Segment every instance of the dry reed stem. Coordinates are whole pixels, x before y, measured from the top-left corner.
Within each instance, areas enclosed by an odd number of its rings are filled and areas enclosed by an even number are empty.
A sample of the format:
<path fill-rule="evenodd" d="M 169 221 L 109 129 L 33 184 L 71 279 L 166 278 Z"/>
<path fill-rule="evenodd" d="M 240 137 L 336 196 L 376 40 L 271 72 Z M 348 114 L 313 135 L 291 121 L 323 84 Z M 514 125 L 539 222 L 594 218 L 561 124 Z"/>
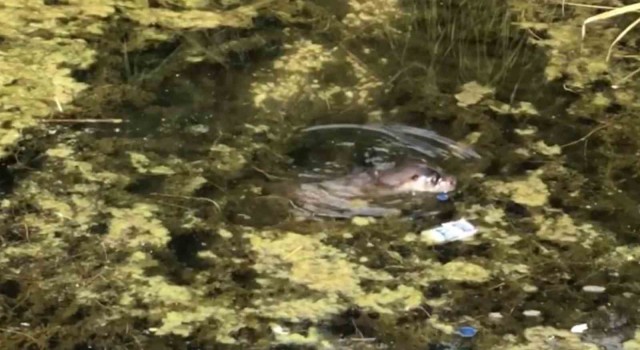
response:
<path fill-rule="evenodd" d="M 640 2 L 635 4 L 629 5 L 618 8 L 612 9 L 596 15 L 590 17 L 584 20 L 582 25 L 581 32 L 581 39 L 583 42 L 586 35 L 586 28 L 587 24 L 608 19 L 632 12 L 640 11 Z M 640 22 L 640 18 L 639 18 L 624 29 L 616 38 L 609 47 L 606 59 L 607 63 L 609 61 L 613 47 L 617 43 L 632 29 Z"/>

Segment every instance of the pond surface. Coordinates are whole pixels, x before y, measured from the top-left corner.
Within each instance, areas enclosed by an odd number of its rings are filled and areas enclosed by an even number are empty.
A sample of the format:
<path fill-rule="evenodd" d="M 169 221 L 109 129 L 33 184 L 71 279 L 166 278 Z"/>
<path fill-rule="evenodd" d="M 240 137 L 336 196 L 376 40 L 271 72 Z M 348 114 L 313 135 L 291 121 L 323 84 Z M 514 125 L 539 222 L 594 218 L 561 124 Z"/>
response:
<path fill-rule="evenodd" d="M 497 1 L 398 1 L 352 0 L 345 2 L 158 1 L 147 4 L 125 1 L 11 3 L 0 10 L 14 31 L 0 32 L 0 53 L 21 58 L 22 70 L 0 70 L 0 95 L 4 111 L 20 111 L 23 119 L 1 115 L 7 153 L 0 164 L 0 342 L 10 349 L 376 349 L 637 349 L 638 341 L 640 230 L 636 87 L 633 82 L 614 87 L 620 75 L 638 68 L 624 57 L 612 65 L 601 64 L 609 44 L 619 32 L 616 22 L 600 25 L 601 38 L 588 38 L 580 55 L 580 23 L 596 9 Z M 402 215 L 378 218 L 299 218 L 292 215 L 290 199 L 272 188 L 343 176 L 378 163 L 424 156 L 368 133 L 348 129 L 303 133 L 305 127 L 335 123 L 405 125 L 434 131 L 478 152 L 480 158 L 434 157 L 427 161 L 457 178 L 457 189 L 443 202 L 433 195 L 400 197 Z M 429 229 L 463 217 L 479 230 L 470 240 L 434 244 L 423 238 Z M 59 97 L 40 96 L 28 71 L 49 72 Z M 51 52 L 53 46 L 62 59 L 51 54 L 49 66 L 23 59 Z M 636 50 L 633 32 L 617 56 Z M 21 53 L 26 38 L 38 44 Z"/>

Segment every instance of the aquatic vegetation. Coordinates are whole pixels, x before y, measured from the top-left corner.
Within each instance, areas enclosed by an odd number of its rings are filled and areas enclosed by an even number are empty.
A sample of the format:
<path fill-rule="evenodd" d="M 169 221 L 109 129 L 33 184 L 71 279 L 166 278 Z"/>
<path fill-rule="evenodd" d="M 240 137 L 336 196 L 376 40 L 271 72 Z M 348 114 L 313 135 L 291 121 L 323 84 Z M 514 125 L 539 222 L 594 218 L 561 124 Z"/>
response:
<path fill-rule="evenodd" d="M 241 152 L 233 148 L 223 144 L 216 144 L 210 148 L 212 158 L 215 160 L 214 162 L 216 170 L 223 172 L 228 172 L 233 173 L 238 171 L 244 167 L 247 161 Z"/>
<path fill-rule="evenodd" d="M 623 349 L 626 350 L 633 350 L 640 349 L 640 331 L 636 331 L 634 340 L 633 338 L 623 343 Z"/>
<path fill-rule="evenodd" d="M 353 0 L 334 7 L 307 1 L 241 1 L 161 0 L 153 2 L 123 0 L 46 2 L 8 0 L 0 8 L 0 148 L 0 314 L 0 343 L 12 348 L 217 347 L 266 348 L 279 343 L 294 348 L 423 348 L 456 344 L 460 325 L 471 325 L 480 331 L 470 341 L 479 348 L 530 349 L 548 348 L 588 349 L 594 346 L 568 330 L 575 324 L 589 323 L 589 330 L 615 333 L 621 347 L 636 348 L 638 288 L 637 199 L 637 100 L 633 80 L 611 90 L 612 76 L 626 75 L 634 63 L 620 59 L 611 67 L 602 56 L 619 32 L 607 27 L 599 37 L 587 37 L 580 52 L 580 25 L 594 10 L 574 7 L 562 14 L 560 5 L 494 0 L 445 2 Z M 473 145 L 483 157 L 450 157 L 442 165 L 460 176 L 460 190 L 444 202 L 425 202 L 414 217 L 311 221 L 290 221 L 288 199 L 265 195 L 268 182 L 297 177 L 289 155 L 291 136 L 308 125 L 339 122 L 395 123 L 430 128 Z M 460 217 L 471 221 L 480 231 L 472 239 L 438 246 L 425 241 L 420 232 Z M 625 31 L 619 52 L 633 51 L 634 31 Z M 624 332 L 605 321 L 614 313 L 624 320 Z"/>
<path fill-rule="evenodd" d="M 0 122 L 4 125 L 2 135 L 0 139 L 0 156 L 6 157 L 14 146 L 23 136 L 25 129 L 38 125 L 37 118 L 42 118 L 50 116 L 58 110 L 67 106 L 74 96 L 86 89 L 87 85 L 76 81 L 71 76 L 71 68 L 78 69 L 86 68 L 95 61 L 95 54 L 83 40 L 67 38 L 57 38 L 53 40 L 47 40 L 39 38 L 27 39 L 18 35 L 14 40 L 4 44 L 3 53 L 0 63 L 0 101 L 4 107 L 0 115 Z M 3 22 L 11 26 L 15 20 Z M 2 12 L 8 10 L 0 10 L 0 17 Z"/>
<path fill-rule="evenodd" d="M 637 3 L 635 4 L 628 5 L 606 11 L 597 15 L 592 16 L 584 20 L 582 27 L 582 39 L 585 39 L 586 32 L 586 28 L 587 24 L 608 19 L 626 14 L 635 12 L 640 10 L 640 4 Z M 606 57 L 606 61 L 610 61 L 609 60 L 612 54 L 613 47 L 631 30 L 640 22 L 639 18 L 632 23 L 625 28 L 613 41 L 609 47 Z"/>
<path fill-rule="evenodd" d="M 381 34 L 377 31 L 393 31 L 391 24 L 405 14 L 400 9 L 400 5 L 398 1 L 392 0 L 376 0 L 372 1 L 360 0 L 350 0 L 348 3 L 350 10 L 346 15 L 343 22 L 346 27 L 350 30 L 354 30 L 360 33 L 368 33 L 365 35 L 377 36 Z"/>
<path fill-rule="evenodd" d="M 540 229 L 536 233 L 541 239 L 546 240 L 553 241 L 557 243 L 578 242 L 583 245 L 587 246 L 591 245 L 594 239 L 597 238 L 598 234 L 591 225 L 587 224 L 576 226 L 570 216 L 564 214 L 557 218 L 549 218 L 535 217 L 534 220 L 540 225 Z"/>
<path fill-rule="evenodd" d="M 273 62 L 273 68 L 280 76 L 287 77 L 283 80 L 279 80 L 277 85 L 273 82 L 260 83 L 256 80 L 252 85 L 252 89 L 254 96 L 254 106 L 261 108 L 267 108 L 267 99 L 273 99 L 280 103 L 286 103 L 292 98 L 297 96 L 301 91 L 307 90 L 309 93 L 318 95 L 322 94 L 325 99 L 330 97 L 334 93 L 340 92 L 340 90 L 331 89 L 323 93 L 316 90 L 321 87 L 317 82 L 314 86 L 311 76 L 313 73 L 317 73 L 326 64 L 334 60 L 330 51 L 320 45 L 304 40 L 284 48 L 291 52 Z"/>
<path fill-rule="evenodd" d="M 141 173 L 145 173 L 161 175 L 170 175 L 175 174 L 175 171 L 170 168 L 171 167 L 161 165 L 148 168 L 151 162 L 144 154 L 133 152 L 129 152 L 130 159 L 133 166 L 137 171 Z"/>
<path fill-rule="evenodd" d="M 435 278 L 463 282 L 474 282 L 478 283 L 485 282 L 490 279 L 490 273 L 481 266 L 471 263 L 458 261 L 454 261 L 443 265 L 438 269 L 429 273 L 429 279 Z"/>
<path fill-rule="evenodd" d="M 528 116 L 534 116 L 539 115 L 539 113 L 533 104 L 529 102 L 523 101 L 518 101 L 512 105 L 498 101 L 489 101 L 489 108 L 495 112 L 502 115 Z"/>
<path fill-rule="evenodd" d="M 541 327 L 540 326 L 528 328 L 523 332 L 527 343 L 521 344 L 514 344 L 503 347 L 505 349 L 529 350 L 552 347 L 570 350 L 577 349 L 594 350 L 598 349 L 597 345 L 580 341 L 579 336 L 568 331 L 556 329 L 551 327 Z"/>
<path fill-rule="evenodd" d="M 285 332 L 276 332 L 275 338 L 276 342 L 280 344 L 299 345 L 305 345 L 314 346 L 320 349 L 334 349 L 334 346 L 328 341 L 323 338 L 316 327 L 311 327 L 307 332 L 307 334 L 305 335 L 297 333 Z"/>
<path fill-rule="evenodd" d="M 455 95 L 455 97 L 458 101 L 458 106 L 464 107 L 476 104 L 482 100 L 482 99 L 495 93 L 495 89 L 490 87 L 483 86 L 474 81 L 463 84 L 461 92 Z"/>
<path fill-rule="evenodd" d="M 535 151 L 546 156 L 557 156 L 561 154 L 562 153 L 561 148 L 559 145 L 553 145 L 551 146 L 546 144 L 544 141 L 541 140 L 535 143 L 534 143 L 533 147 Z"/>
<path fill-rule="evenodd" d="M 510 196 L 517 203 L 530 206 L 542 206 L 546 204 L 550 194 L 547 185 L 541 180 L 540 176 L 543 172 L 532 172 L 523 180 L 518 180 L 506 182 L 494 181 L 489 181 L 485 182 L 485 186 L 491 191 L 497 194 L 505 194 Z"/>

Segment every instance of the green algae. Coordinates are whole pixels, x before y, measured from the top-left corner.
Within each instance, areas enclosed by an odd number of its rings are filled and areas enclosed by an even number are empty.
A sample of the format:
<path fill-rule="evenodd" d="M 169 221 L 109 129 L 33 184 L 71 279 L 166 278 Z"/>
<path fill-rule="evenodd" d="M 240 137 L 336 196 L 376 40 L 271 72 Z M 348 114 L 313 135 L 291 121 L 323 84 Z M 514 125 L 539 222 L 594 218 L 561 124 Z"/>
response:
<path fill-rule="evenodd" d="M 570 242 L 574 243 L 579 242 L 583 245 L 588 246 L 592 244 L 593 240 L 597 238 L 599 234 L 590 224 L 585 224 L 578 226 L 576 226 L 571 217 L 565 214 L 555 218 L 544 218 L 538 217 L 533 219 L 540 223 L 540 228 L 536 233 L 541 239 L 551 241 L 562 244 Z"/>
<path fill-rule="evenodd" d="M 256 302 L 256 313 L 273 319 L 291 322 L 300 322 L 308 320 L 315 322 L 331 318 L 334 315 L 336 315 L 343 311 L 345 307 L 344 302 L 340 301 L 336 295 L 323 298 L 303 298 L 285 301 L 279 301 L 261 300 Z"/>
<path fill-rule="evenodd" d="M 169 241 L 169 231 L 162 225 L 160 221 L 154 218 L 154 212 L 158 210 L 156 207 L 141 203 L 137 203 L 130 209 L 113 208 L 107 211 L 112 217 L 109 223 L 109 230 L 105 237 L 105 244 L 115 246 L 128 246 L 132 248 L 148 246 L 153 247 L 162 247 Z"/>
<path fill-rule="evenodd" d="M 539 115 L 539 113 L 535 106 L 530 102 L 523 101 L 519 101 L 512 104 L 508 104 L 500 101 L 496 101 L 492 100 L 487 102 L 490 109 L 500 115 L 510 115 L 527 117 L 528 116 L 534 116 Z"/>
<path fill-rule="evenodd" d="M 222 144 L 216 144 L 210 148 L 212 156 L 215 160 L 216 169 L 222 172 L 236 172 L 240 170 L 245 166 L 247 161 L 244 157 L 241 152 L 226 145 Z"/>
<path fill-rule="evenodd" d="M 138 153 L 134 152 L 129 152 L 130 157 L 132 165 L 138 172 L 142 173 L 146 173 L 160 175 L 172 175 L 176 172 L 169 167 L 162 165 L 155 165 L 150 168 L 151 161 L 143 154 Z"/>
<path fill-rule="evenodd" d="M 372 293 L 360 296 L 356 298 L 356 304 L 366 310 L 371 310 L 383 314 L 395 314 L 397 310 L 408 310 L 418 307 L 422 302 L 423 297 L 421 292 L 413 287 L 403 286 L 399 286 L 394 291 L 384 287 L 380 292 Z"/>
<path fill-rule="evenodd" d="M 495 94 L 495 88 L 483 86 L 474 81 L 464 84 L 462 87 L 462 91 L 454 96 L 458 101 L 458 105 L 462 107 L 473 105 L 478 103 L 486 97 Z"/>
<path fill-rule="evenodd" d="M 351 263 L 346 259 L 346 255 L 332 247 L 323 245 L 318 238 L 308 237 L 290 232 L 279 238 L 271 239 L 265 239 L 261 236 L 269 233 L 263 233 L 259 235 L 251 235 L 249 238 L 253 247 L 261 258 L 254 268 L 260 272 L 269 272 L 270 276 L 277 278 L 285 278 L 296 284 L 303 285 L 310 289 L 329 294 L 337 294 L 352 298 L 361 295 L 363 292 L 359 284 L 361 279 L 369 279 L 381 281 L 391 280 L 391 276 L 383 272 L 375 272 L 363 266 Z M 283 270 L 279 265 L 291 265 L 288 269 Z"/>
<path fill-rule="evenodd" d="M 326 340 L 320 335 L 316 327 L 312 327 L 308 330 L 306 335 L 295 333 L 280 333 L 276 334 L 275 338 L 276 342 L 280 344 L 299 345 L 309 345 L 314 346 L 320 349 L 332 349 L 336 348 L 333 346 Z"/>
<path fill-rule="evenodd" d="M 422 274 L 421 283 L 424 284 L 428 284 L 433 281 L 446 280 L 457 282 L 482 283 L 488 281 L 492 274 L 486 269 L 480 265 L 468 262 L 458 261 L 453 261 L 443 265 L 436 263 L 426 263 L 425 270 Z"/>
<path fill-rule="evenodd" d="M 259 258 L 254 267 L 257 271 L 265 275 L 259 282 L 266 288 L 279 284 L 277 280 L 286 279 L 295 285 L 303 286 L 316 294 L 315 298 L 304 297 L 306 293 L 302 293 L 294 300 L 278 302 L 268 300 L 258 301 L 261 305 L 257 312 L 270 317 L 291 321 L 309 320 L 317 322 L 343 312 L 352 304 L 369 311 L 392 315 L 399 310 L 408 310 L 418 307 L 422 301 L 422 293 L 413 287 L 401 285 L 392 289 L 387 287 L 373 291 L 365 291 L 361 285 L 364 281 L 391 281 L 391 276 L 383 271 L 373 271 L 361 265 L 349 262 L 345 254 L 329 246 L 324 245 L 318 238 L 308 237 L 288 232 L 269 239 L 274 233 L 251 234 L 249 238 L 254 249 L 258 254 Z"/>
<path fill-rule="evenodd" d="M 516 202 L 520 204 L 532 206 L 542 206 L 546 204 L 550 193 L 546 184 L 540 178 L 541 172 L 535 172 L 528 175 L 526 179 L 506 182 L 492 181 L 485 182 L 485 186 L 495 193 L 498 194 L 505 194 L 511 197 Z"/>

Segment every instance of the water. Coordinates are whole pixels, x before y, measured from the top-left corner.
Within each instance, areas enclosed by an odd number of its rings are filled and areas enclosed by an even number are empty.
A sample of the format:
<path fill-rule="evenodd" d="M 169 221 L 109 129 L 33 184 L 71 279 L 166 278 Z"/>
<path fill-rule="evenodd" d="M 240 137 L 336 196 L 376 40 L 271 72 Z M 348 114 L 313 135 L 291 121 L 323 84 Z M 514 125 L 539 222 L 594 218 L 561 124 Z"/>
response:
<path fill-rule="evenodd" d="M 587 102 L 595 92 L 613 93 L 607 87 L 570 93 L 562 83 L 545 81 L 551 53 L 527 40 L 528 32 L 511 25 L 516 12 L 502 1 L 407 1 L 387 8 L 389 2 L 365 1 L 357 14 L 352 6 L 333 7 L 304 3 L 304 12 L 281 4 L 259 16 L 249 29 L 159 30 L 182 35 L 122 55 L 117 33 L 108 34 L 98 46 L 99 62 L 78 76 L 92 87 L 77 98 L 78 116 L 124 119 L 123 125 L 80 124 L 56 129 L 57 133 L 22 144 L 30 162 L 5 160 L 2 170 L 2 254 L 0 342 L 14 348 L 164 348 L 191 349 L 280 347 L 437 349 L 452 348 L 495 349 L 523 346 L 585 349 L 588 342 L 617 347 L 633 337 L 637 327 L 638 189 L 635 156 L 638 144 L 620 130 L 635 130 L 634 105 L 593 111 Z M 263 193 L 272 182 L 300 181 L 300 173 L 332 176 L 402 152 L 374 139 L 334 135 L 302 140 L 298 131 L 310 125 L 337 123 L 399 123 L 433 130 L 452 139 L 470 143 L 483 158 L 470 160 L 440 159 L 436 163 L 459 177 L 460 189 L 447 204 L 452 208 L 437 217 L 378 220 L 374 222 L 324 221 L 298 222 L 288 217 L 288 199 Z M 442 222 L 464 216 L 480 229 L 475 240 L 432 247 L 419 241 L 419 233 Z M 496 90 L 493 95 L 462 108 L 456 95 L 465 83 L 473 81 Z M 539 115 L 500 114 L 498 105 L 531 102 Z M 479 330 L 474 338 L 461 341 L 454 331 L 464 325 Z M 567 331 L 581 322 L 590 324 L 584 342 Z M 586 142 L 570 144 L 612 119 L 620 123 L 594 133 Z M 584 285 L 606 286 L 604 293 L 584 293 Z M 132 30 L 150 27 L 128 23 Z"/>

